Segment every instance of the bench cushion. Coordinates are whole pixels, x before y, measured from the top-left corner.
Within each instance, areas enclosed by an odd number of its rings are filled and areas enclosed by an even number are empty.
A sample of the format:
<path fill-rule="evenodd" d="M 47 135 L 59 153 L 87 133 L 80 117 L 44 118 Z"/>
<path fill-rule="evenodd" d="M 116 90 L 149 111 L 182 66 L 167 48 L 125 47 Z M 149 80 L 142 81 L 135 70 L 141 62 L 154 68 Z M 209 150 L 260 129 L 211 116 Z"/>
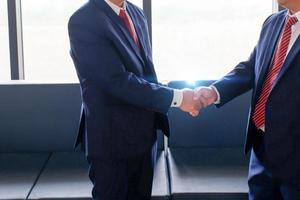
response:
<path fill-rule="evenodd" d="M 81 199 L 79 200 L 91 199 L 91 195 L 92 185 L 88 177 L 88 164 L 85 157 L 84 153 L 54 153 L 48 163 L 45 169 L 33 190 L 28 199 Z M 154 184 L 153 187 L 153 191 L 154 199 L 165 199 L 168 195 L 168 190 L 166 174 L 166 161 L 164 157 L 162 151 L 158 155 L 158 162 L 156 167 Z"/>
<path fill-rule="evenodd" d="M 248 190 L 247 183 L 247 173 L 248 169 L 247 164 L 248 162 L 246 157 L 244 157 L 242 149 L 170 149 L 168 152 L 168 160 L 170 168 L 171 193 L 174 200 L 181 199 L 186 199 L 190 200 L 197 199 L 228 199 L 232 200 L 237 199 L 247 199 L 247 194 Z"/>
<path fill-rule="evenodd" d="M 48 154 L 44 154 L 40 153 L 36 154 L 16 154 L 9 153 L 5 154 L 0 154 L 0 200 L 22 200 L 26 198 L 34 184 L 44 165 L 48 157 Z"/>
<path fill-rule="evenodd" d="M 46 167 L 43 172 L 28 199 L 85 199 L 89 199 L 91 193 L 92 185 L 88 178 L 88 166 L 87 162 L 83 153 L 54 153 L 51 157 Z"/>
<path fill-rule="evenodd" d="M 159 151 L 157 155 L 157 162 L 155 168 L 153 184 L 152 195 L 152 199 L 158 200 L 162 199 L 160 200 L 168 199 L 169 195 L 169 186 L 168 173 L 165 155 L 165 152 L 163 151 Z"/>

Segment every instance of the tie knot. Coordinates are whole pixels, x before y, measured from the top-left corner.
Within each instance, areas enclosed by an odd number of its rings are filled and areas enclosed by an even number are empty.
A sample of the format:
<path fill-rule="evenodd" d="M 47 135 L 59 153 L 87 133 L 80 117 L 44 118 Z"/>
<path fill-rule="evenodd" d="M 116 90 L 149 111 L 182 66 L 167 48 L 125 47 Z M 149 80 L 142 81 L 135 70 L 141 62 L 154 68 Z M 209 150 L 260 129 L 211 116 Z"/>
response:
<path fill-rule="evenodd" d="M 297 17 L 288 17 L 287 25 L 292 26 L 298 22 L 298 21 Z"/>
<path fill-rule="evenodd" d="M 126 11 L 124 9 L 120 9 L 119 16 L 122 17 L 126 17 Z"/>

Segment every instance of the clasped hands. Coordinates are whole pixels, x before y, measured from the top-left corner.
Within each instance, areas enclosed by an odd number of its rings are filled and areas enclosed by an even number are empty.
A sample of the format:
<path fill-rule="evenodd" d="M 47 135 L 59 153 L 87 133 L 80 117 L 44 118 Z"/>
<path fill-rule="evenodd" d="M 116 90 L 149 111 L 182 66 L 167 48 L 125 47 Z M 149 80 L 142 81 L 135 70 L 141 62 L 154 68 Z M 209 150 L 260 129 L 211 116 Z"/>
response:
<path fill-rule="evenodd" d="M 180 108 L 182 111 L 190 113 L 193 117 L 197 117 L 202 109 L 207 107 L 212 104 L 213 104 L 217 101 L 218 97 L 217 93 L 213 87 L 200 87 L 193 90 L 189 89 L 184 89 L 182 90 L 183 94 L 183 99 Z"/>

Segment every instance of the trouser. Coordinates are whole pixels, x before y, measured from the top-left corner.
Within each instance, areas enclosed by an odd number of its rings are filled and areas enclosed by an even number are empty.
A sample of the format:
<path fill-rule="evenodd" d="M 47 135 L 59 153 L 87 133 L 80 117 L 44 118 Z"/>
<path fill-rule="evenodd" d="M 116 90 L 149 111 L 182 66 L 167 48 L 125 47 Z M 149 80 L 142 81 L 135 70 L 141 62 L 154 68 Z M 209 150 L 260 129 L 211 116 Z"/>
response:
<path fill-rule="evenodd" d="M 93 200 L 150 200 L 151 198 L 152 187 L 154 168 L 155 163 L 156 159 L 157 147 L 156 143 L 150 151 L 138 156 L 126 159 L 120 160 L 120 159 L 105 161 L 94 158 L 88 158 L 89 164 L 90 164 L 89 177 L 93 184 L 92 194 Z"/>

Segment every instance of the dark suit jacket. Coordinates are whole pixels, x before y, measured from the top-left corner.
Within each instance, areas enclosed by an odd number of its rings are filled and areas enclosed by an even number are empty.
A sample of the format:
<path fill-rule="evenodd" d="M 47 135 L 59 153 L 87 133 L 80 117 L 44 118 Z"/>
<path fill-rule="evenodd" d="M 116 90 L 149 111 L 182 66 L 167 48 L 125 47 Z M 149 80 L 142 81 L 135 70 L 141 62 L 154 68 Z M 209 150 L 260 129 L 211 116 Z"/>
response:
<path fill-rule="evenodd" d="M 300 177 L 300 145 L 297 144 L 300 142 L 300 85 L 300 39 L 299 37 L 287 57 L 277 80 L 272 90 L 266 105 L 265 146 L 264 162 L 269 169 L 273 170 L 274 173 L 280 176 L 285 176 Z M 252 115 L 262 89 L 263 83 L 271 63 L 276 45 L 281 34 L 286 17 L 288 11 L 284 10 L 269 17 L 265 22 L 262 28 L 261 34 L 258 42 L 248 61 L 242 62 L 235 67 L 229 74 L 214 84 L 220 93 L 221 101 L 220 107 L 241 94 L 253 89 L 253 94 L 251 107 L 249 117 L 249 122 L 247 130 L 247 138 L 245 148 L 246 154 L 252 148 L 258 138 L 256 129 L 252 119 Z"/>
<path fill-rule="evenodd" d="M 141 49 L 138 48 L 126 27 L 113 10 L 102 0 L 91 0 L 74 13 L 70 19 L 69 24 L 69 34 L 71 46 L 71 53 L 77 72 L 80 81 L 83 103 L 83 109 L 78 137 L 76 143 L 76 147 L 86 136 L 86 148 L 88 156 L 95 156 L 107 159 L 114 158 L 126 158 L 130 156 L 138 155 L 149 150 L 156 139 L 155 129 L 161 129 L 167 135 L 169 135 L 169 126 L 166 114 L 168 112 L 173 96 L 173 90 L 158 84 L 152 60 L 152 53 L 146 19 L 142 10 L 128 2 L 127 7 L 128 12 L 132 19 L 141 45 Z"/>

